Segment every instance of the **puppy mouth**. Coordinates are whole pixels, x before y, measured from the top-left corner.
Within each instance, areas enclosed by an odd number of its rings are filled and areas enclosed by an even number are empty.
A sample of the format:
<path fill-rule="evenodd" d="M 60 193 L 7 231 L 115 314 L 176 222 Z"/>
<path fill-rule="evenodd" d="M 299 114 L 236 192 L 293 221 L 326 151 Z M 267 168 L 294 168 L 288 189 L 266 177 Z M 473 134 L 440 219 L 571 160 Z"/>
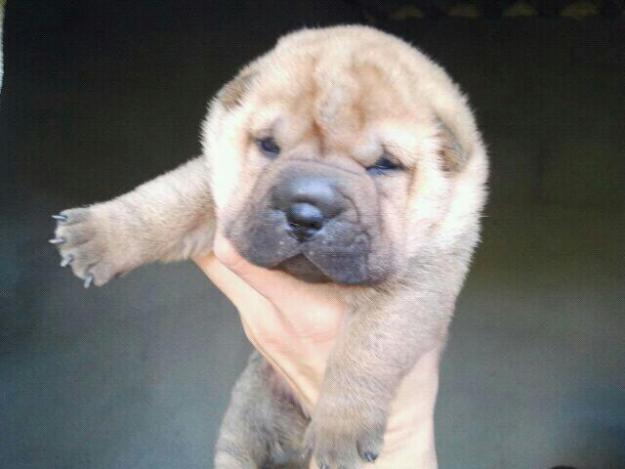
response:
<path fill-rule="evenodd" d="M 287 273 L 292 276 L 309 283 L 329 283 L 334 281 L 316 267 L 304 254 L 297 254 L 299 255 L 286 259 L 273 268 Z"/>
<path fill-rule="evenodd" d="M 326 277 L 339 284 L 351 285 L 375 283 L 375 279 L 371 275 L 368 268 L 369 246 L 368 237 L 363 234 L 357 234 L 348 242 L 329 242 L 327 238 L 321 237 L 317 240 L 312 240 L 302 245 L 302 256 Z"/>
<path fill-rule="evenodd" d="M 297 278 L 310 283 L 333 283 L 347 285 L 373 285 L 383 280 L 384 272 L 370 270 L 370 258 L 373 254 L 370 235 L 356 222 L 336 218 L 327 223 L 313 235 L 304 240 L 292 234 L 283 214 L 275 211 L 267 211 L 246 221 L 244 228 L 225 234 L 233 242 L 243 257 L 253 264 L 270 269 L 283 271 Z"/>
<path fill-rule="evenodd" d="M 375 283 L 367 267 L 369 254 L 368 238 L 364 235 L 347 236 L 340 242 L 322 232 L 306 242 L 299 242 L 281 253 L 275 252 L 273 258 L 270 263 L 259 263 L 257 256 L 249 256 L 248 260 L 272 269 L 283 271 L 297 278 L 310 283 L 326 283 L 330 282 L 347 285 L 353 285 Z M 290 243 L 287 241 L 281 245 Z"/>
<path fill-rule="evenodd" d="M 322 252 L 313 244 L 309 245 L 303 244 L 300 252 L 281 261 L 271 268 L 283 271 L 301 280 L 311 283 L 334 283 L 346 285 L 358 285 L 375 283 L 367 269 L 367 260 L 368 252 L 342 252 L 332 249 Z"/>

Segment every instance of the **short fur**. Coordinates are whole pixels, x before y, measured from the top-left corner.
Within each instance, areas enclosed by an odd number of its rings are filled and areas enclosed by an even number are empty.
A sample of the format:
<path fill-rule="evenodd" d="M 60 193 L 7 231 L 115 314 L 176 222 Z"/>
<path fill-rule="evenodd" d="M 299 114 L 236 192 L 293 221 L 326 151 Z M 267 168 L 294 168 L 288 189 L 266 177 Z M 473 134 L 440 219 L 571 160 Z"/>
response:
<path fill-rule="evenodd" d="M 265 361 L 255 354 L 234 390 L 217 445 L 215 465 L 219 468 L 306 467 L 305 451 L 309 448 L 320 465 L 353 469 L 381 451 L 390 401 L 403 377 L 424 353 L 443 345 L 454 306 L 478 238 L 480 214 L 486 197 L 487 155 L 466 99 L 444 71 L 418 50 L 394 37 L 364 26 L 301 30 L 281 38 L 273 50 L 248 65 L 212 102 L 202 130 L 203 155 L 111 201 L 63 212 L 55 234 L 60 251 L 77 276 L 101 286 L 115 276 L 149 262 L 180 260 L 211 251 L 215 229 L 221 229 L 247 259 L 267 268 L 283 268 L 281 262 L 301 249 L 306 265 L 314 264 L 351 307 L 348 324 L 331 353 L 320 399 L 309 417 L 302 410 Z M 341 210 L 324 242 L 304 248 L 285 237 L 272 238 L 267 219 L 276 212 L 270 201 L 274 191 L 295 175 L 321 173 L 331 179 L 343 196 Z M 366 170 L 386 151 L 405 168 L 388 175 L 375 176 Z M 256 140 L 271 133 L 280 143 L 282 154 L 274 161 L 260 154 Z"/>

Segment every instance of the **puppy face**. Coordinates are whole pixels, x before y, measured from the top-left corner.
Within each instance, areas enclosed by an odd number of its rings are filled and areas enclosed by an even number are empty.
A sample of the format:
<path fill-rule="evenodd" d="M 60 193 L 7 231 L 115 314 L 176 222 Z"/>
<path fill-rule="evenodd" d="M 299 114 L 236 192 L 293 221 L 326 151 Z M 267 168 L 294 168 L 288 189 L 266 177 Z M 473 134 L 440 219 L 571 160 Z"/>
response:
<path fill-rule="evenodd" d="M 431 96 L 445 95 L 462 110 L 465 102 L 442 70 L 400 40 L 365 27 L 341 27 L 300 32 L 284 37 L 272 51 L 251 64 L 220 92 L 204 125 L 204 149 L 211 165 L 213 190 L 220 228 L 245 258 L 262 267 L 280 269 L 306 281 L 371 285 L 397 277 L 420 252 L 442 242 L 440 232 L 453 205 L 466 163 L 465 150 L 453 130 L 456 122 L 446 122 Z M 481 182 L 474 176 L 473 187 Z"/>

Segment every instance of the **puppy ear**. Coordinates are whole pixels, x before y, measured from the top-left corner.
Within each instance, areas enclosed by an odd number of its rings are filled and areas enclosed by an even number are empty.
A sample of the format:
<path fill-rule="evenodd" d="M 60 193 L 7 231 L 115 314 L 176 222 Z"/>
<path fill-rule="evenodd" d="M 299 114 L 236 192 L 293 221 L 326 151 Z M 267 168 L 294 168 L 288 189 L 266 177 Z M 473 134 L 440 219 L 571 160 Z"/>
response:
<path fill-rule="evenodd" d="M 226 110 L 230 110 L 240 105 L 256 73 L 256 72 L 247 68 L 241 71 L 236 77 L 222 87 L 222 88 L 216 95 L 217 100 L 224 106 Z"/>
<path fill-rule="evenodd" d="M 440 141 L 440 146 L 439 150 L 442 167 L 444 171 L 452 173 L 460 172 L 463 168 L 468 158 L 468 154 L 463 148 L 459 140 L 447 124 L 442 119 L 437 118 L 438 133 Z"/>

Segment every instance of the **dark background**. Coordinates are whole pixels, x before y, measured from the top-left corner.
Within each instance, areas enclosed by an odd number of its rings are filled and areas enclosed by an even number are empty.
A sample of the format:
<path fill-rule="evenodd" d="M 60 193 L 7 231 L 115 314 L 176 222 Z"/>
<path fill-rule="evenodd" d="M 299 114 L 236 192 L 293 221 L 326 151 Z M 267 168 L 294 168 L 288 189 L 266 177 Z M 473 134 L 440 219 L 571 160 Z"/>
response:
<path fill-rule="evenodd" d="M 271 47 L 278 35 L 299 27 L 352 22 L 371 23 L 410 40 L 444 65 L 469 95 L 489 147 L 492 162 L 491 195 L 485 218 L 483 240 L 459 303 L 443 363 L 436 426 L 440 468 L 548 468 L 562 463 L 588 469 L 625 467 L 625 188 L 625 21 L 619 10 L 598 8 L 583 18 L 539 9 L 530 17 L 499 17 L 500 11 L 449 17 L 444 10 L 426 8 L 437 2 L 277 1 L 8 1 L 5 34 L 5 81 L 0 104 L 1 217 L 0 274 L 0 468 L 210 468 L 216 432 L 232 386 L 250 351 L 233 308 L 191 264 L 147 266 L 101 289 L 84 290 L 70 272 L 58 267 L 59 257 L 47 241 L 54 226 L 48 215 L 68 207 L 111 198 L 199 153 L 198 128 L 209 98 L 243 63 Z M 425 4 L 421 10 L 400 9 L 405 4 Z"/>

